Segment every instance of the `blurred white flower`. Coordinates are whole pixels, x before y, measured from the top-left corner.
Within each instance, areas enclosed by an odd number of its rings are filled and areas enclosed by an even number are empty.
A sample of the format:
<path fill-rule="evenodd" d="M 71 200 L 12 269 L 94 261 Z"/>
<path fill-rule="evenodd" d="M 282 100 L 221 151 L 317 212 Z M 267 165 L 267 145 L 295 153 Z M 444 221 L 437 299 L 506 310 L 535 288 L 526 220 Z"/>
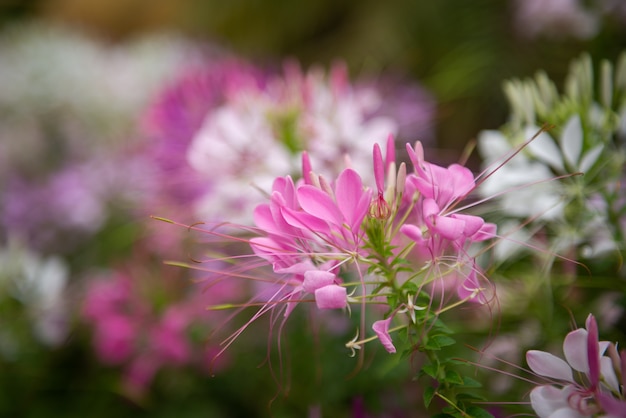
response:
<path fill-rule="evenodd" d="M 69 328 L 68 319 L 69 312 L 64 296 L 69 276 L 69 269 L 65 263 L 60 257 L 50 256 L 45 258 L 22 247 L 12 241 L 7 248 L 0 249 L 0 286 L 7 291 L 5 297 L 12 297 L 21 302 L 25 308 L 27 316 L 33 321 L 32 325 L 35 334 L 40 341 L 46 345 L 53 346 L 59 345 L 66 336 Z"/>

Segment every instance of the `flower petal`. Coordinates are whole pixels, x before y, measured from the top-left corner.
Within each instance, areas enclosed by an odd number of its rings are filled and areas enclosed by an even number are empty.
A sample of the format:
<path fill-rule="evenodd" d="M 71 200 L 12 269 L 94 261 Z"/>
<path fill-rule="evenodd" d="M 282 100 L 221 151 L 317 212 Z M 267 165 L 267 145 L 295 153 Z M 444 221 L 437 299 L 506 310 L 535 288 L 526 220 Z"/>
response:
<path fill-rule="evenodd" d="M 552 138 L 552 137 L 545 132 L 541 132 L 535 139 L 528 144 L 527 148 L 531 154 L 541 161 L 548 164 L 559 171 L 563 171 L 564 170 L 561 152 Z M 528 139 L 535 135 L 539 128 L 535 127 L 528 127 L 525 132 Z"/>
<path fill-rule="evenodd" d="M 551 418 L 555 412 L 568 407 L 568 397 L 571 392 L 571 386 L 567 386 L 562 389 L 547 385 L 534 387 L 530 394 L 530 399 L 532 407 L 536 414 L 541 418 Z"/>
<path fill-rule="evenodd" d="M 588 331 L 582 328 L 580 328 L 567 334 L 563 344 L 563 350 L 567 361 L 574 370 L 588 374 L 589 369 L 587 343 Z"/>
<path fill-rule="evenodd" d="M 536 350 L 529 350 L 526 355 L 526 359 L 529 366 L 534 373 L 546 377 L 572 382 L 574 381 L 571 368 L 564 360 L 549 353 Z"/>
<path fill-rule="evenodd" d="M 410 239 L 419 243 L 424 242 L 424 237 L 422 231 L 418 226 L 411 224 L 406 224 L 401 226 L 400 231 Z"/>
<path fill-rule="evenodd" d="M 498 130 L 483 130 L 478 135 L 478 148 L 481 156 L 485 158 L 487 163 L 491 163 L 500 159 L 512 150 L 512 146 L 508 139 Z"/>
<path fill-rule="evenodd" d="M 597 394 L 597 398 L 602 408 L 607 415 L 603 415 L 606 417 L 623 417 L 626 410 L 626 401 L 617 399 L 605 393 L 601 392 Z"/>
<path fill-rule="evenodd" d="M 377 189 L 378 193 L 382 193 L 384 190 L 384 179 L 385 169 L 382 156 L 382 153 L 379 145 L 376 143 L 373 150 L 373 159 L 374 175 Z"/>
<path fill-rule="evenodd" d="M 315 296 L 316 304 L 319 309 L 337 309 L 347 307 L 347 292 L 346 288 L 333 284 L 319 288 L 314 292 Z"/>
<path fill-rule="evenodd" d="M 389 353 L 396 353 L 396 349 L 392 342 L 391 338 L 388 331 L 390 323 L 393 317 L 384 320 L 380 320 L 373 323 L 372 328 L 383 346 Z"/>
<path fill-rule="evenodd" d="M 318 289 L 322 287 L 330 285 L 335 283 L 336 275 L 332 273 L 327 271 L 313 270 L 309 270 L 304 273 L 304 277 L 303 286 L 304 290 L 310 293 L 314 293 Z"/>
<path fill-rule="evenodd" d="M 605 148 L 605 144 L 602 143 L 588 151 L 583 157 L 579 167 L 580 171 L 585 172 L 589 171 L 593 166 L 598 159 L 602 152 Z"/>
<path fill-rule="evenodd" d="M 589 371 L 589 378 L 593 387 L 598 387 L 600 376 L 600 350 L 598 340 L 598 330 L 597 323 L 593 315 L 589 314 L 586 321 L 586 328 L 588 333 L 586 342 L 587 350 L 587 356 Z"/>
<path fill-rule="evenodd" d="M 281 210 L 281 214 L 286 223 L 289 225 L 302 230 L 309 231 L 319 234 L 330 234 L 330 228 L 327 222 L 320 218 L 305 212 L 292 210 L 284 206 Z"/>
<path fill-rule="evenodd" d="M 336 225 L 342 225 L 342 218 L 341 213 L 332 199 L 327 193 L 311 185 L 303 185 L 298 188 L 297 191 L 298 200 L 304 211 L 318 218 L 332 223 Z"/>
<path fill-rule="evenodd" d="M 566 123 L 560 137 L 560 144 L 565 158 L 571 167 L 577 167 L 581 154 L 583 142 L 583 133 L 580 119 L 578 115 L 573 115 Z"/>
<path fill-rule="evenodd" d="M 337 207 L 345 220 L 353 232 L 356 232 L 360 226 L 369 208 L 369 204 L 371 199 L 371 191 L 364 189 L 361 179 L 357 172 L 351 169 L 345 169 L 339 176 L 336 182 L 335 195 L 337 203 Z"/>
<path fill-rule="evenodd" d="M 471 237 L 475 234 L 481 229 L 484 224 L 484 220 L 478 216 L 462 214 L 454 214 L 449 217 L 456 219 L 464 221 L 464 229 L 463 233 L 467 238 Z"/>
<path fill-rule="evenodd" d="M 600 372 L 603 379 L 610 388 L 618 394 L 620 390 L 619 387 L 619 383 L 612 360 L 609 357 L 603 356 L 600 359 Z"/>
<path fill-rule="evenodd" d="M 496 236 L 497 230 L 497 225 L 492 223 L 485 223 L 476 234 L 471 237 L 472 242 L 478 242 L 493 238 Z"/>
<path fill-rule="evenodd" d="M 455 240 L 461 237 L 465 229 L 465 221 L 446 216 L 435 216 L 432 225 L 432 229 L 439 234 L 444 238 L 451 240 Z"/>

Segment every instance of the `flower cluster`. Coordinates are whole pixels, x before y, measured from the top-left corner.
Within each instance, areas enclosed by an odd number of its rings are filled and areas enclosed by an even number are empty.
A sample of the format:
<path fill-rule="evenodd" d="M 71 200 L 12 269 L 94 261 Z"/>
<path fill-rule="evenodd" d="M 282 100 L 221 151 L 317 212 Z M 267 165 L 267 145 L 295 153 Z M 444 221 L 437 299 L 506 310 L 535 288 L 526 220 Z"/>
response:
<path fill-rule="evenodd" d="M 540 418 L 559 417 L 597 417 L 616 418 L 625 416 L 626 406 L 626 397 L 624 393 L 624 378 L 626 374 L 626 352 L 618 353 L 616 345 L 606 341 L 598 341 L 598 327 L 594 316 L 590 314 L 586 321 L 586 327 L 577 329 L 569 333 L 564 340 L 563 349 L 566 361 L 547 352 L 532 350 L 528 351 L 526 357 L 530 369 L 537 375 L 548 379 L 548 384 L 540 385 L 533 389 L 530 395 L 532 407 Z"/>
<path fill-rule="evenodd" d="M 456 164 L 444 168 L 426 161 L 421 143 L 406 147 L 414 169 L 408 173 L 404 163 L 396 165 L 394 142 L 390 135 L 385 157 L 377 143 L 373 148 L 373 168 L 374 188 L 365 186 L 360 174 L 352 167 L 345 168 L 335 179 L 329 180 L 313 171 L 308 154 L 304 152 L 302 178 L 296 182 L 289 176 L 279 177 L 274 181 L 268 203 L 259 204 L 254 211 L 255 232 L 258 236 L 248 239 L 254 254 L 271 266 L 272 274 L 258 272 L 243 274 L 242 270 L 251 266 L 258 270 L 258 263 L 250 262 L 221 273 L 219 277 L 243 277 L 270 284 L 261 288 L 252 304 L 261 303 L 261 307 L 251 320 L 232 336 L 231 342 L 255 319 L 268 312 L 274 317 L 281 312 L 286 319 L 300 303 L 314 303 L 319 310 L 361 307 L 361 323 L 356 337 L 345 345 L 353 351 L 361 349 L 365 343 L 378 338 L 389 353 L 397 352 L 390 332 L 409 329 L 408 335 L 417 335 L 425 330 L 439 314 L 466 302 L 488 303 L 490 290 L 472 251 L 472 244 L 495 237 L 495 226 L 476 216 L 463 213 L 462 201 L 476 186 L 471 170 Z M 372 326 L 374 337 L 359 339 L 359 335 L 365 335 L 366 307 L 371 304 L 389 306 L 384 319 L 379 309 Z M 221 257 L 207 262 L 223 262 Z M 214 235 L 218 232 L 205 230 Z"/>
<path fill-rule="evenodd" d="M 479 191 L 486 196 L 499 195 L 502 221 L 526 219 L 530 230 L 542 224 L 555 240 L 546 246 L 559 253 L 574 249 L 584 257 L 601 257 L 610 252 L 623 251 L 625 228 L 626 198 L 622 184 L 624 179 L 626 102 L 626 55 L 622 55 L 615 68 L 608 62 L 602 62 L 598 94 L 594 93 L 593 67 L 589 56 L 584 56 L 573 63 L 565 85 L 565 94 L 559 94 L 553 82 L 543 73 L 538 73 L 534 80 L 513 80 L 504 85 L 512 110 L 510 122 L 499 131 L 483 131 L 479 136 L 479 149 L 488 165 L 498 164 L 502 156 L 508 153 L 511 159 L 483 184 Z M 527 144 L 521 152 L 516 152 L 526 140 Z"/>
<path fill-rule="evenodd" d="M 244 223 L 250 222 L 253 209 L 263 198 L 262 194 L 249 190 L 250 183 L 262 190 L 269 190 L 274 178 L 285 173 L 297 174 L 297 154 L 306 148 L 318 170 L 335 175 L 340 171 L 344 155 L 349 154 L 355 167 L 361 170 L 375 140 L 391 132 L 396 134 L 402 126 L 418 121 L 426 131 L 432 118 L 433 108 L 431 98 L 417 86 L 407 86 L 411 101 L 382 96 L 382 90 L 393 90 L 393 86 L 378 87 L 375 83 L 350 84 L 345 66 L 337 64 L 327 73 L 318 68 L 304 72 L 293 62 L 287 63 L 282 73 L 264 71 L 235 59 L 226 59 L 189 69 L 146 110 L 143 126 L 146 137 L 146 153 L 155 156 L 156 172 L 163 191 L 159 196 L 159 203 L 170 200 L 174 206 L 182 199 L 192 200 L 194 219 L 216 221 L 225 212 L 229 212 L 229 220 Z"/>
<path fill-rule="evenodd" d="M 46 347 L 57 347 L 61 345 L 69 332 L 70 309 L 63 303 L 70 270 L 64 260 L 57 256 L 43 257 L 25 247 L 15 239 L 0 249 L 0 264 L 2 268 L 0 275 L 0 308 L 3 312 L 2 329 L 0 336 L 0 360 L 14 361 L 29 346 L 34 343 L 42 343 Z"/>
<path fill-rule="evenodd" d="M 213 287 L 210 296 L 192 291 L 177 277 L 172 277 L 162 274 L 158 279 L 143 277 L 140 269 L 133 271 L 114 271 L 87 281 L 81 309 L 81 322 L 89 326 L 92 335 L 92 343 L 98 358 L 103 364 L 123 367 L 122 388 L 129 397 L 142 397 L 147 393 L 151 383 L 159 371 L 175 368 L 195 367 L 207 374 L 228 364 L 225 358 L 219 363 L 212 363 L 217 347 L 204 341 L 204 336 L 211 331 L 211 325 L 218 321 L 218 314 L 205 310 L 207 303 L 217 303 L 233 296 L 234 288 L 229 284 Z"/>
<path fill-rule="evenodd" d="M 198 53 L 191 43 L 168 36 L 152 36 L 113 46 L 60 25 L 32 22 L 27 24 L 4 29 L 0 35 L 0 60 L 5 63 L 0 70 L 0 85 L 3 93 L 0 97 L 0 183 L 3 193 L 0 197 L 0 235 L 19 238 L 38 251 L 49 253 L 68 252 L 105 227 L 117 203 L 124 201 L 126 207 L 137 204 L 137 196 L 147 193 L 150 184 L 145 159 L 129 155 L 137 116 L 161 83 L 186 61 L 193 61 Z"/>

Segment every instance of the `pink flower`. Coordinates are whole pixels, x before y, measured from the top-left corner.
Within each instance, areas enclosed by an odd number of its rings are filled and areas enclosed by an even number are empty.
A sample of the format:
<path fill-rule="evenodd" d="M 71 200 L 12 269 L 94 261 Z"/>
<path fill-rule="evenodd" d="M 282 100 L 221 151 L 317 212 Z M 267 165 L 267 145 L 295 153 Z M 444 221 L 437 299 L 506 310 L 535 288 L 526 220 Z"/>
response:
<path fill-rule="evenodd" d="M 422 291 L 428 287 L 432 290 L 443 281 L 453 284 L 453 290 L 461 300 L 451 304 L 450 309 L 471 300 L 485 305 L 489 300 L 481 284 L 482 274 L 469 248 L 471 244 L 492 237 L 495 233 L 495 225 L 485 223 L 480 217 L 462 213 L 458 203 L 475 188 L 474 178 L 468 169 L 456 165 L 444 168 L 425 162 L 420 144 L 410 150 L 416 172 L 407 174 L 404 163 L 396 168 L 393 136 L 388 136 L 386 156 L 378 145 L 373 146 L 371 177 L 376 190 L 365 185 L 360 172 L 351 167 L 343 169 L 336 178 L 327 179 L 315 172 L 308 153 L 302 155 L 302 178 L 295 182 L 290 175 L 274 179 L 268 202 L 258 205 L 254 211 L 255 228 L 245 230 L 258 235 L 247 239 L 253 254 L 236 256 L 232 274 L 232 278 L 246 278 L 257 282 L 257 294 L 243 305 L 261 306 L 249 321 L 223 342 L 226 349 L 253 321 L 268 313 L 274 319 L 280 311 L 285 321 L 294 309 L 303 302 L 314 302 L 318 310 L 347 308 L 350 304 L 361 304 L 361 321 L 357 336 L 365 334 L 367 304 L 382 304 L 393 299 L 398 305 L 389 307 L 391 313 L 408 315 L 402 327 L 422 326 L 417 311 L 425 310 L 428 306 L 416 306 L 419 295 L 431 296 Z M 425 267 L 407 275 L 406 258 L 415 248 L 430 257 Z M 374 332 L 389 352 L 396 352 L 388 333 L 389 320 L 375 322 Z M 359 342 L 358 337 L 345 345 L 352 350 L 358 350 L 374 337 L 367 337 Z M 190 227 L 223 239 L 227 236 L 202 227 Z M 449 299 L 441 293 L 441 301 L 435 315 L 448 308 L 444 305 Z M 407 292 L 404 282 L 408 276 L 418 291 Z M 269 276 L 263 260 L 271 269 Z M 245 241 L 235 235 L 234 240 Z M 248 260 L 238 265 L 237 260 Z M 263 261 L 254 261 L 255 255 Z"/>
<path fill-rule="evenodd" d="M 94 344 L 99 357 L 105 364 L 120 364 L 127 360 L 133 354 L 135 346 L 136 329 L 130 319 L 121 315 L 114 314 L 103 319 L 95 328 Z"/>
<path fill-rule="evenodd" d="M 391 354 L 396 353 L 396 349 L 393 343 L 389 334 L 389 329 L 390 323 L 393 318 L 394 317 L 390 317 L 384 320 L 380 320 L 373 323 L 372 328 L 378 337 L 378 338 L 385 349 Z"/>
<path fill-rule="evenodd" d="M 537 386 L 531 393 L 531 403 L 536 413 L 542 418 L 548 417 L 567 416 L 577 417 L 594 416 L 603 412 L 605 405 L 614 410 L 613 394 L 621 394 L 616 373 L 611 358 L 604 354 L 611 343 L 604 341 L 598 342 L 598 333 L 597 324 L 594 317 L 590 314 L 586 321 L 586 329 L 580 328 L 569 333 L 564 340 L 563 349 L 566 361 L 547 352 L 532 350 L 528 351 L 526 356 L 528 365 L 534 373 L 547 378 L 560 388 L 549 385 Z M 581 380 L 575 379 L 572 370 L 586 377 Z M 618 399 L 618 403 L 623 403 L 623 399 Z"/>
<path fill-rule="evenodd" d="M 315 298 L 318 309 L 337 309 L 347 307 L 347 292 L 345 287 L 332 284 L 318 288 L 315 292 Z"/>

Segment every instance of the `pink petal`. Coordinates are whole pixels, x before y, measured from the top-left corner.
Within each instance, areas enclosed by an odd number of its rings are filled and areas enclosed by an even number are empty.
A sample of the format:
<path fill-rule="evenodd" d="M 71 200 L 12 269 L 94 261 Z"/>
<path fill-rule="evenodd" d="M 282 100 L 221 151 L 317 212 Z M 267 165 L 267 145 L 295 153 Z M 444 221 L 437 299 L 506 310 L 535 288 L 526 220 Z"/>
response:
<path fill-rule="evenodd" d="M 574 370 L 588 374 L 589 369 L 587 345 L 588 331 L 582 328 L 580 328 L 567 334 L 563 344 L 563 350 L 567 361 Z"/>
<path fill-rule="evenodd" d="M 440 214 L 440 208 L 436 201 L 434 199 L 428 198 L 423 201 L 422 208 L 422 215 L 424 219 L 431 218 Z"/>
<path fill-rule="evenodd" d="M 589 371 L 589 380 L 595 388 L 599 384 L 600 372 L 600 349 L 598 341 L 598 332 L 597 323 L 593 315 L 589 314 L 586 321 L 586 328 L 588 333 L 587 340 L 587 356 Z"/>
<path fill-rule="evenodd" d="M 454 197 L 458 198 L 466 196 L 475 186 L 474 176 L 471 171 L 467 168 L 458 164 L 453 164 L 448 167 L 448 174 L 453 183 L 454 193 Z"/>
<path fill-rule="evenodd" d="M 386 146 L 385 165 L 385 171 L 388 171 L 389 168 L 392 163 L 395 163 L 395 140 L 393 134 L 390 133 L 387 138 Z"/>
<path fill-rule="evenodd" d="M 342 225 L 342 215 L 336 204 L 328 194 L 321 190 L 311 185 L 302 185 L 297 190 L 297 194 L 300 205 L 304 211 L 318 218 L 332 223 L 336 225 Z"/>
<path fill-rule="evenodd" d="M 347 307 L 347 292 L 346 288 L 333 284 L 319 288 L 314 292 L 315 296 L 316 304 L 319 309 L 337 309 Z"/>
<path fill-rule="evenodd" d="M 602 408 L 607 415 L 603 415 L 606 417 L 623 417 L 626 410 L 626 401 L 617 399 L 606 393 L 599 392 L 597 395 L 597 399 L 599 402 Z"/>
<path fill-rule="evenodd" d="M 433 224 L 432 229 L 444 238 L 451 240 L 455 240 L 461 237 L 465 228 L 465 221 L 446 216 L 435 216 Z"/>
<path fill-rule="evenodd" d="M 429 183 L 428 188 L 435 194 L 433 196 L 442 207 L 447 205 L 455 198 L 455 179 L 451 172 L 447 169 L 434 164 L 429 164 L 428 168 L 430 172 L 430 177 L 426 179 Z"/>
<path fill-rule="evenodd" d="M 281 274 L 291 274 L 303 276 L 307 271 L 315 269 L 315 267 L 310 260 L 304 260 L 306 261 L 296 263 L 285 268 L 277 269 L 276 268 L 275 272 Z"/>
<path fill-rule="evenodd" d="M 309 270 L 304 273 L 304 277 L 303 286 L 304 290 L 310 293 L 314 293 L 318 289 L 335 283 L 336 275 L 332 273 L 327 271 L 313 270 Z"/>
<path fill-rule="evenodd" d="M 539 418 L 543 418 L 554 417 L 554 413 L 563 409 L 569 409 L 568 398 L 572 391 L 572 386 L 566 386 L 563 390 L 553 386 L 544 385 L 533 388 L 530 394 L 530 400 L 533 409 Z M 574 417 L 577 415 L 567 415 L 566 416 Z M 571 408 L 569 412 L 575 412 Z"/>
<path fill-rule="evenodd" d="M 477 216 L 461 214 L 455 214 L 450 216 L 450 217 L 464 221 L 465 225 L 463 233 L 467 238 L 471 237 L 479 231 L 485 223 L 483 219 Z"/>
<path fill-rule="evenodd" d="M 426 179 L 419 177 L 414 177 L 414 184 L 417 189 L 425 198 L 433 199 L 440 195 L 439 186 L 433 183 L 430 179 Z"/>
<path fill-rule="evenodd" d="M 619 369 L 621 372 L 621 384 L 626 387 L 626 351 L 622 350 L 619 355 L 620 359 L 619 363 L 620 365 Z"/>
<path fill-rule="evenodd" d="M 573 377 L 571 368 L 565 361 L 549 353 L 536 350 L 529 350 L 526 355 L 527 362 L 532 371 L 537 374 L 542 376 L 566 381 L 573 382 Z"/>
<path fill-rule="evenodd" d="M 313 215 L 303 212 L 292 210 L 286 207 L 281 209 L 281 213 L 284 219 L 287 224 L 296 228 L 317 233 L 326 234 L 326 235 L 330 234 L 330 228 L 327 222 Z"/>
<path fill-rule="evenodd" d="M 254 222 L 257 227 L 266 232 L 271 233 L 275 233 L 279 231 L 275 221 L 269 204 L 260 204 L 254 209 L 253 216 Z"/>
<path fill-rule="evenodd" d="M 359 228 L 369 208 L 369 204 L 371 199 L 371 191 L 365 191 L 360 176 L 353 169 L 344 169 L 336 180 L 335 194 L 337 203 L 335 207 L 339 209 L 343 218 L 354 232 Z M 342 225 L 341 221 L 335 225 Z"/>
<path fill-rule="evenodd" d="M 312 166 L 307 152 L 303 150 L 302 157 L 302 173 L 305 184 L 312 184 L 311 178 Z"/>
<path fill-rule="evenodd" d="M 470 301 L 482 303 L 486 303 L 487 301 L 485 296 L 480 290 L 480 285 L 475 268 L 477 267 L 474 267 L 469 274 L 463 281 L 461 285 L 457 289 L 457 294 L 462 300 L 472 296 L 478 289 L 479 291 Z"/>
<path fill-rule="evenodd" d="M 273 262 L 278 258 L 278 254 L 285 249 L 281 247 L 278 243 L 272 239 L 265 237 L 255 237 L 250 240 L 250 245 L 255 254 L 260 257 L 268 261 Z"/>
<path fill-rule="evenodd" d="M 388 331 L 390 323 L 393 317 L 384 320 L 380 320 L 373 323 L 372 328 L 378 337 L 381 343 L 386 350 L 390 353 L 396 353 L 396 349 L 392 342 L 391 338 Z"/>
<path fill-rule="evenodd" d="M 618 393 L 620 391 L 618 378 L 615 372 L 614 365 L 610 357 L 602 356 L 600 359 L 600 373 L 603 379 L 610 388 Z"/>
<path fill-rule="evenodd" d="M 474 242 L 478 242 L 493 238 L 496 236 L 497 230 L 497 225 L 492 223 L 484 223 L 480 230 L 470 238 Z"/>
<path fill-rule="evenodd" d="M 379 145 L 376 142 L 373 149 L 373 162 L 374 174 L 376 185 L 377 190 L 380 194 L 384 189 L 384 177 L 385 169 L 382 156 L 382 153 Z"/>
<path fill-rule="evenodd" d="M 296 208 L 296 189 L 292 179 L 289 175 L 286 177 L 282 177 L 276 178 L 273 184 L 272 190 L 272 194 L 277 193 L 281 195 L 284 200 L 284 205 L 292 208 Z"/>
<path fill-rule="evenodd" d="M 424 157 L 424 151 L 421 142 L 417 141 L 413 149 L 409 143 L 406 144 L 406 149 L 410 159 L 413 164 L 415 169 L 419 176 L 424 177 L 426 176 L 426 172 L 425 172 L 423 167 Z"/>
<path fill-rule="evenodd" d="M 406 224 L 401 226 L 400 231 L 402 233 L 408 237 L 410 239 L 419 243 L 423 242 L 424 240 L 423 234 L 421 229 L 417 226 L 412 224 Z"/>

